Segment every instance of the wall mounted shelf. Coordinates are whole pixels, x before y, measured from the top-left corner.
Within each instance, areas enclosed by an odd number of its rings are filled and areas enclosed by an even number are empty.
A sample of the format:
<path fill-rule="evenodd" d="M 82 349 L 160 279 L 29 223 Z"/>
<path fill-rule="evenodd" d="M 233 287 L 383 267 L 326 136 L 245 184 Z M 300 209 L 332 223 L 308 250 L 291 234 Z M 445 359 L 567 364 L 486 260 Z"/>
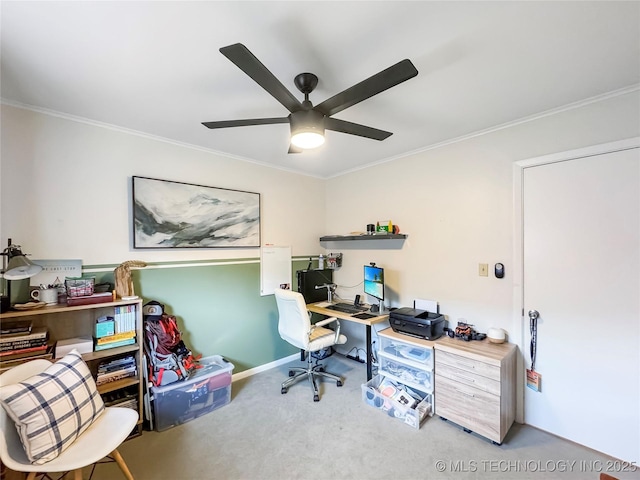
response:
<path fill-rule="evenodd" d="M 331 235 L 320 237 L 320 242 L 335 241 L 345 241 L 364 240 L 368 241 L 375 240 L 402 240 L 406 239 L 408 235 L 404 234 L 375 234 L 373 235 L 363 234 L 361 235 Z"/>

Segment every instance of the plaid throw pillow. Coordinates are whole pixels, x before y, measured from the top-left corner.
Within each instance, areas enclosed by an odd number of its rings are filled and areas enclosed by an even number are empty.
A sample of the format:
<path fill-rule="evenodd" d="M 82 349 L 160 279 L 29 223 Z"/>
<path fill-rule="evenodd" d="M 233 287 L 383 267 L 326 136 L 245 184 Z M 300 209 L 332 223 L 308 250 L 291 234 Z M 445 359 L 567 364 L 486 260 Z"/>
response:
<path fill-rule="evenodd" d="M 42 372 L 17 384 L 3 386 L 0 396 L 0 402 L 15 423 L 28 458 L 34 464 L 43 464 L 53 459 L 74 442 L 77 437 L 104 411 L 104 404 L 96 388 L 96 383 L 78 351 L 74 350 Z"/>

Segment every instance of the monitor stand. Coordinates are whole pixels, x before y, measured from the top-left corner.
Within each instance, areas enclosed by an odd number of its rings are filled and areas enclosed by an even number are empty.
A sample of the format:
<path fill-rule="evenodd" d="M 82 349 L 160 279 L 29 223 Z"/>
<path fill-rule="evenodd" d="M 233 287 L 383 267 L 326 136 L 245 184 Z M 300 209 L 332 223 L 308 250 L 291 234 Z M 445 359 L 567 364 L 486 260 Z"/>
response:
<path fill-rule="evenodd" d="M 380 300 L 378 305 L 374 304 L 371 305 L 370 310 L 373 313 L 377 313 L 381 314 L 384 313 L 384 304 L 382 300 Z"/>
<path fill-rule="evenodd" d="M 317 285 L 314 287 L 316 290 L 322 288 L 326 288 L 327 290 L 327 300 L 329 303 L 333 303 L 333 297 L 337 285 L 335 284 L 324 284 L 322 285 Z"/>

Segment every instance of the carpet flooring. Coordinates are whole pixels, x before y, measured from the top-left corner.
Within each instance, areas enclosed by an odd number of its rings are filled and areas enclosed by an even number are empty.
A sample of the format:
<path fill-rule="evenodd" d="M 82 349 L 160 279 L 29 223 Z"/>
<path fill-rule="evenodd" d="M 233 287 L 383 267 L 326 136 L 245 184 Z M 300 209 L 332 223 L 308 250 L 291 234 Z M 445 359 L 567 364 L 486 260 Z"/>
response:
<path fill-rule="evenodd" d="M 324 381 L 320 387 L 321 402 L 313 402 L 311 390 L 306 381 L 293 385 L 285 396 L 280 393 L 280 384 L 287 376 L 288 366 L 277 367 L 233 383 L 230 403 L 199 418 L 162 432 L 146 431 L 140 436 L 124 443 L 119 449 L 136 480 L 166 479 L 257 480 L 301 479 L 305 480 L 334 479 L 356 480 L 377 478 L 398 480 L 429 479 L 598 479 L 601 471 L 620 479 L 640 479 L 640 472 L 605 455 L 525 425 L 514 424 L 501 446 L 496 445 L 436 416 L 427 419 L 420 429 L 415 429 L 363 402 L 360 388 L 366 377 L 365 366 L 335 354 L 323 361 L 328 371 L 344 376 L 344 386 L 339 388 L 332 382 Z M 93 475 L 93 480 L 110 480 L 123 478 L 115 464 L 100 464 Z"/>

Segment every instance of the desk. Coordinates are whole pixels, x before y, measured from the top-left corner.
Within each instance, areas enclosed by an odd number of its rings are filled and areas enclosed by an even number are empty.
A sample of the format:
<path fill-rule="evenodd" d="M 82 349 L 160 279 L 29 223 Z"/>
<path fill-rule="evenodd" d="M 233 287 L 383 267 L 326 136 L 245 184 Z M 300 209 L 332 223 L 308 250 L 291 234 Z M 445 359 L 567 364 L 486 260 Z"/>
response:
<path fill-rule="evenodd" d="M 366 355 L 367 381 L 372 380 L 372 365 L 371 361 L 372 357 L 372 348 L 371 327 L 372 325 L 386 321 L 389 317 L 388 313 L 383 313 L 375 317 L 365 319 L 361 319 L 353 317 L 350 314 L 326 308 L 327 302 L 318 302 L 311 304 L 307 304 L 307 309 L 311 312 L 330 317 L 336 317 L 340 319 L 365 325 L 366 329 Z"/>

